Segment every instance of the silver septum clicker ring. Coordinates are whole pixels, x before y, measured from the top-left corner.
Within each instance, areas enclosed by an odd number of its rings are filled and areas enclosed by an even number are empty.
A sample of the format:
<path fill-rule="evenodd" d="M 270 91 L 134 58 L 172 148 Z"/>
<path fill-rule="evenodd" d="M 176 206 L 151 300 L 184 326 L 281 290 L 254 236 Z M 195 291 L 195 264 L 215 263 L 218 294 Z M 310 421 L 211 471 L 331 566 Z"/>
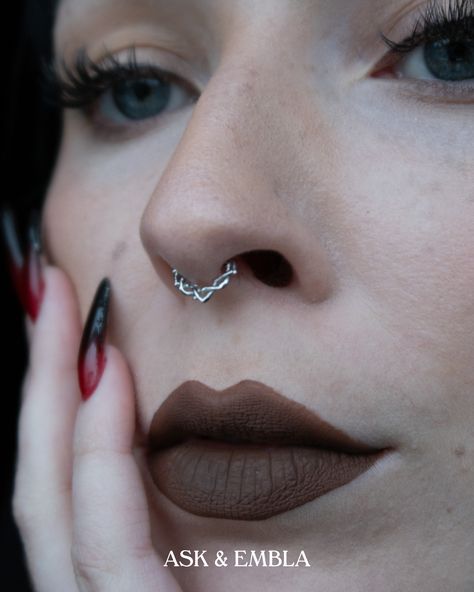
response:
<path fill-rule="evenodd" d="M 200 287 L 196 284 L 188 281 L 175 268 L 172 271 L 174 278 L 174 285 L 182 294 L 193 297 L 192 298 L 202 303 L 208 301 L 216 291 L 220 290 L 229 284 L 231 276 L 237 274 L 237 266 L 235 260 L 229 260 L 225 265 L 224 273 L 214 280 L 212 286 Z"/>

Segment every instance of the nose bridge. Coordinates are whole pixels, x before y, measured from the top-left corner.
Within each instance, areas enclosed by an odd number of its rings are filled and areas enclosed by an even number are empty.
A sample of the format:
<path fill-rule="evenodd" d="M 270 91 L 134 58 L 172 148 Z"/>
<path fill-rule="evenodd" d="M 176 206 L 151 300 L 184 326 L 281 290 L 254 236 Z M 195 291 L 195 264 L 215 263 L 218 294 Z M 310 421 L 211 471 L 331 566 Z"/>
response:
<path fill-rule="evenodd" d="M 261 165 L 268 164 L 268 151 L 273 155 L 269 162 L 274 162 L 277 151 L 282 139 L 276 140 L 279 134 L 278 121 L 283 122 L 291 113 L 278 117 L 277 110 L 281 108 L 263 79 L 263 74 L 257 65 L 243 63 L 231 66 L 224 63 L 214 75 L 197 104 L 181 140 L 157 187 L 156 202 L 163 206 L 165 185 L 177 182 L 182 186 L 188 180 L 192 182 L 194 190 L 207 181 L 220 187 L 221 192 L 228 188 L 228 197 L 240 195 L 231 191 L 233 185 L 243 181 L 241 172 L 245 171 L 246 179 L 254 175 L 252 182 L 262 181 Z M 272 113 L 271 122 L 267 113 L 270 109 Z M 288 150 L 290 138 L 286 137 Z"/>
<path fill-rule="evenodd" d="M 288 177 L 288 169 L 295 166 L 297 123 L 291 122 L 298 112 L 296 103 L 287 108 L 297 94 L 290 92 L 282 99 L 275 87 L 275 76 L 255 61 L 234 59 L 233 64 L 223 60 L 197 103 L 179 144 L 163 173 L 142 215 L 140 232 L 143 243 L 157 270 L 162 274 L 164 262 L 168 267 L 174 267 L 189 280 L 208 285 L 220 272 L 225 261 L 240 254 L 252 251 L 276 251 L 304 273 L 313 286 L 309 290 L 313 295 L 325 293 L 328 275 L 328 267 L 317 238 L 292 215 L 288 202 L 276 194 L 275 187 L 280 186 L 279 178 Z M 313 274 L 310 263 L 314 256 L 318 262 L 317 277 Z"/>

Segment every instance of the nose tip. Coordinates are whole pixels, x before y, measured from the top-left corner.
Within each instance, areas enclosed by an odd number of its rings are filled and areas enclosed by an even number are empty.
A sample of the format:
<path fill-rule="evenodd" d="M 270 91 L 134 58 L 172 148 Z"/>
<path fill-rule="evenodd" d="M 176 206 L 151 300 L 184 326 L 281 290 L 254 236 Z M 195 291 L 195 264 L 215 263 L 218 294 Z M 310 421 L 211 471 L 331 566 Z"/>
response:
<path fill-rule="evenodd" d="M 227 262 L 238 260 L 239 254 L 244 249 L 243 245 L 247 240 L 245 229 L 240 227 L 237 221 L 222 222 L 216 210 L 208 211 L 205 215 L 200 207 L 190 205 L 185 212 L 178 207 L 167 211 L 166 207 L 156 208 L 151 204 L 142 220 L 140 232 L 142 242 L 153 264 L 162 277 L 166 277 L 165 282 L 169 282 L 175 273 L 180 275 L 186 283 L 201 286 L 209 286 L 223 273 Z M 203 204 L 206 198 L 197 193 L 188 199 L 193 198 Z M 241 272 L 242 265 L 240 261 L 237 271 Z"/>
<path fill-rule="evenodd" d="M 233 287 L 249 284 L 255 287 L 256 283 L 274 289 L 299 291 L 301 299 L 313 303 L 325 300 L 333 284 L 333 279 L 328 259 L 317 238 L 296 222 L 287 220 L 286 232 L 279 232 L 276 225 L 267 224 L 268 217 L 263 213 L 254 216 L 243 225 L 237 214 L 228 217 L 227 226 L 219 223 L 211 216 L 205 219 L 197 217 L 193 224 L 192 216 L 181 219 L 181 225 L 162 211 L 161 214 L 149 215 L 141 228 L 142 241 L 154 267 L 164 284 L 177 297 L 201 300 L 193 297 L 194 289 L 211 287 L 219 284 L 229 263 L 235 263 L 236 274 L 231 274 L 223 286 L 211 291 L 212 295 L 201 301 L 207 302 L 219 292 L 230 294 Z M 209 289 L 199 293 L 203 299 L 208 293 Z M 193 230 L 186 232 L 186 227 Z"/>
<path fill-rule="evenodd" d="M 229 183 L 228 188 L 219 198 L 215 198 L 217 187 L 223 183 L 222 179 L 209 180 L 205 185 L 196 181 L 203 176 L 187 167 L 186 173 L 181 173 L 189 158 L 184 151 L 180 163 L 174 162 L 158 185 L 143 214 L 140 226 L 140 236 L 145 249 L 155 269 L 165 285 L 177 298 L 185 298 L 185 293 L 177 288 L 173 269 L 189 284 L 208 288 L 224 273 L 226 262 L 236 261 L 237 273 L 221 291 L 230 294 L 228 286 L 259 283 L 273 289 L 297 291 L 303 300 L 313 303 L 326 299 L 333 281 L 329 259 L 314 229 L 294 213 L 260 181 L 254 192 L 238 190 Z"/>

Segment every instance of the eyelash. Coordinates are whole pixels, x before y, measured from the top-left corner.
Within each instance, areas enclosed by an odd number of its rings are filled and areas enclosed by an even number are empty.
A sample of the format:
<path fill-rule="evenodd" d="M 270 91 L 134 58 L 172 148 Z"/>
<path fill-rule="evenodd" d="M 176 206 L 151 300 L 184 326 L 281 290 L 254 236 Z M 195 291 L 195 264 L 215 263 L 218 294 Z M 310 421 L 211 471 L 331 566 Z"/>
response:
<path fill-rule="evenodd" d="M 136 57 L 136 47 L 131 47 L 125 63 L 109 53 L 100 63 L 94 62 L 87 54 L 84 48 L 77 53 L 73 66 L 69 68 L 63 61 L 60 67 L 49 65 L 45 66 L 46 95 L 54 105 L 60 108 L 79 109 L 90 114 L 96 101 L 115 84 L 124 81 L 143 79 L 155 79 L 180 85 L 197 98 L 200 94 L 193 85 L 176 75 L 151 64 L 138 64 Z M 474 40 L 474 0 L 450 0 L 447 7 L 439 4 L 439 0 L 430 0 L 416 21 L 409 36 L 399 43 L 388 38 L 380 31 L 380 36 L 393 55 L 409 53 L 422 44 L 445 39 L 466 41 L 466 39 Z"/>
<path fill-rule="evenodd" d="M 474 40 L 474 0 L 450 0 L 448 7 L 440 5 L 438 0 L 431 0 L 428 4 L 415 23 L 409 36 L 401 42 L 397 43 L 389 39 L 381 32 L 380 35 L 385 44 L 396 54 L 409 53 L 422 44 L 445 39 L 466 41 L 466 39 Z"/>
<path fill-rule="evenodd" d="M 164 70 L 153 64 L 141 64 L 137 62 L 136 47 L 132 46 L 128 51 L 128 55 L 124 61 L 109 53 L 99 62 L 94 62 L 87 54 L 86 50 L 82 48 L 78 51 L 73 66 L 69 68 L 64 61 L 59 65 L 46 65 L 45 72 L 46 93 L 50 102 L 60 108 L 79 109 L 90 111 L 96 101 L 104 93 L 120 82 L 135 80 L 151 79 L 169 83 L 177 84 L 184 88 L 193 96 L 198 96 L 199 92 L 191 83 L 171 72 Z"/>

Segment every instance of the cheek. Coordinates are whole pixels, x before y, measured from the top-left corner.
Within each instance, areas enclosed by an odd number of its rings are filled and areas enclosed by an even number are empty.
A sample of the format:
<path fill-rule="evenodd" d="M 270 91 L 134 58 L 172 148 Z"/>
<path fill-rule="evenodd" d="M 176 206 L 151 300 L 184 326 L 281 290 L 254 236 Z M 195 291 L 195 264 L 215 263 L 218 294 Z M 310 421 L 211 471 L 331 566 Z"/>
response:
<path fill-rule="evenodd" d="M 94 210 L 85 211 L 82 205 L 80 192 L 74 189 L 74 184 L 59 175 L 53 182 L 47 195 L 43 210 L 43 223 L 45 250 L 47 259 L 67 273 L 75 288 L 79 302 L 82 318 L 85 318 L 91 298 L 104 272 L 103 257 L 112 248 L 107 228 L 100 229 L 101 216 L 98 216 L 99 204 L 95 205 Z"/>
<path fill-rule="evenodd" d="M 117 190 L 112 191 L 105 183 L 91 177 L 88 173 L 81 175 L 79 170 L 71 170 L 60 160 L 46 198 L 43 211 L 43 225 L 46 256 L 56 265 L 68 274 L 76 289 L 83 318 L 87 313 L 92 296 L 102 278 L 114 274 L 114 266 L 126 253 L 134 221 L 125 207 L 114 207 L 113 200 L 118 198 L 117 203 L 124 203 Z"/>
<path fill-rule="evenodd" d="M 113 145 L 108 150 L 104 147 L 95 147 L 85 135 L 84 129 L 70 123 L 65 128 L 64 137 L 54 174 L 43 208 L 43 223 L 45 250 L 52 262 L 68 273 L 76 287 L 82 311 L 87 311 L 91 297 L 101 279 L 106 275 L 115 275 L 116 268 L 123 267 L 125 256 L 132 259 L 125 265 L 136 266 L 137 260 L 147 258 L 139 238 L 139 226 L 142 213 L 161 175 L 161 166 L 152 165 L 143 158 L 143 154 L 154 154 L 158 163 L 161 157 L 159 150 L 145 149 L 133 142 L 126 146 Z"/>
<path fill-rule="evenodd" d="M 448 162 L 430 145 L 403 150 L 388 141 L 358 146 L 358 170 L 348 167 L 347 187 L 352 187 L 351 198 L 346 201 L 337 222 L 345 237 L 342 275 L 358 285 L 390 330 L 403 334 L 412 344 L 421 343 L 430 355 L 437 355 L 444 360 L 456 358 L 465 369 L 468 362 L 470 367 L 474 352 L 474 202 L 472 191 L 474 184 L 474 172 L 462 162 Z M 355 162 L 356 154 L 348 154 L 346 158 Z"/>

